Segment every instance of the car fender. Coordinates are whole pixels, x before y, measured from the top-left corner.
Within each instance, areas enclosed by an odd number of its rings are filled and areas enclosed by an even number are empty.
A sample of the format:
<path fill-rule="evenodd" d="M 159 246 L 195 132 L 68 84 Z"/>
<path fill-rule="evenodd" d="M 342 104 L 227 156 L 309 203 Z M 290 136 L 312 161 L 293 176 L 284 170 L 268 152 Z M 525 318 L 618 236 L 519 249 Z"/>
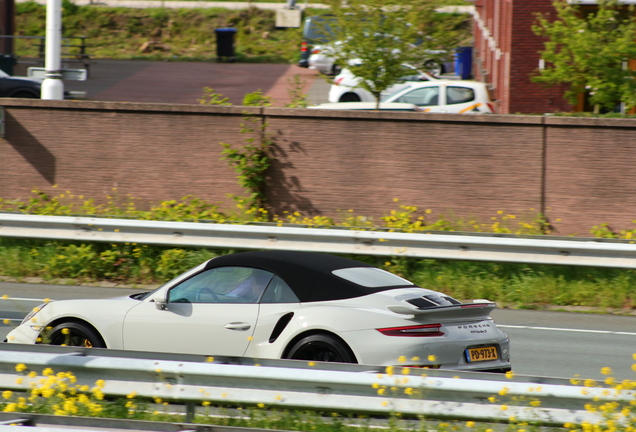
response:
<path fill-rule="evenodd" d="M 47 327 L 61 320 L 78 320 L 86 322 L 95 328 L 104 340 L 108 348 L 122 349 L 122 336 L 123 318 L 129 309 L 137 305 L 138 301 L 125 297 L 111 299 L 87 300 L 70 300 L 56 301 L 49 303 L 27 323 L 20 326 L 39 327 Z"/>
<path fill-rule="evenodd" d="M 331 333 L 337 335 L 349 345 L 348 341 L 342 335 L 337 326 L 338 314 L 344 313 L 342 305 L 325 305 L 325 303 L 336 303 L 334 302 L 317 302 L 308 304 L 265 305 L 261 304 L 257 328 L 253 336 L 252 342 L 246 351 L 245 356 L 258 358 L 262 357 L 281 358 L 287 348 L 304 334 L 315 332 Z M 275 325 L 279 318 L 288 313 L 293 313 L 293 316 L 275 341 L 270 342 L 270 336 Z"/>

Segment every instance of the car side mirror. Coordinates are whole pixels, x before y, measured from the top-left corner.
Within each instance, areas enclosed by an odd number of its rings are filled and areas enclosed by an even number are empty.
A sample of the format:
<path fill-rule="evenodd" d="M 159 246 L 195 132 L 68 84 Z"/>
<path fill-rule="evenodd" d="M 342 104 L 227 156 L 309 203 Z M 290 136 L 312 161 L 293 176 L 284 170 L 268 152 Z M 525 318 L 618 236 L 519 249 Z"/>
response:
<path fill-rule="evenodd" d="M 167 291 L 161 291 L 150 300 L 155 302 L 155 305 L 158 310 L 167 310 L 167 303 L 168 305 L 167 296 Z"/>

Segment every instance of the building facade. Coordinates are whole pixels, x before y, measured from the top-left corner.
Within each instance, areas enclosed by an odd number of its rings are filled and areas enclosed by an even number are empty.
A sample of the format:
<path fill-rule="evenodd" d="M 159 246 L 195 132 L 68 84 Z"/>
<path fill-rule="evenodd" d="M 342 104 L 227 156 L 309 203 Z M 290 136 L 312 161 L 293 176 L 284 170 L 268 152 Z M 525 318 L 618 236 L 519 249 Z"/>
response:
<path fill-rule="evenodd" d="M 531 79 L 532 75 L 537 73 L 541 61 L 540 55 L 545 39 L 534 34 L 531 27 L 536 21 L 536 13 L 556 15 L 551 0 L 475 0 L 474 31 L 473 75 L 476 80 L 489 83 L 498 113 L 503 114 L 521 114 L 548 113 L 562 111 L 570 111 L 574 108 L 562 98 L 566 86 L 556 86 L 548 87 L 535 83 Z"/>

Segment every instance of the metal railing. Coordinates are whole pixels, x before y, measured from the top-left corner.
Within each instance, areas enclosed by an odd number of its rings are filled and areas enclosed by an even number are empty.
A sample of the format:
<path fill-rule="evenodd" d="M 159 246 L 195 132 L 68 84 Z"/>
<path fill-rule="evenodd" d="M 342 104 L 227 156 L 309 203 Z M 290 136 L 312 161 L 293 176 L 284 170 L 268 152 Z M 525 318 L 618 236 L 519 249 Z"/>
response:
<path fill-rule="evenodd" d="M 176 222 L 14 214 L 0 214 L 0 237 L 32 238 L 117 243 L 128 242 L 141 244 L 192 247 L 245 249 L 266 249 L 310 251 L 331 253 L 413 257 L 435 259 L 468 260 L 625 268 L 636 268 L 636 244 L 618 241 L 602 241 L 598 239 L 534 237 L 530 238 L 518 238 L 511 236 L 456 233 L 440 234 L 387 232 L 344 229 L 302 228 L 283 226 L 263 226 L 208 223 Z"/>
<path fill-rule="evenodd" d="M 90 56 L 87 52 L 88 46 L 86 42 L 89 37 L 83 36 L 73 36 L 71 37 L 63 37 L 61 46 L 64 51 L 61 54 L 62 58 L 70 59 L 74 59 L 81 62 L 87 70 L 90 66 Z M 5 35 L 0 35 L 0 39 L 7 39 L 12 40 L 19 39 L 32 40 L 36 42 L 37 56 L 39 59 L 44 60 L 45 56 L 45 44 L 46 38 L 43 36 L 27 36 Z"/>
<path fill-rule="evenodd" d="M 523 376 L 508 378 L 498 374 L 403 368 L 396 367 L 389 371 L 382 367 L 284 360 L 235 359 L 223 357 L 183 356 L 176 361 L 173 354 L 164 359 L 162 354 L 69 347 L 34 345 L 0 344 L 0 388 L 28 392 L 41 376 L 29 377 L 28 372 L 50 368 L 55 372 L 71 372 L 77 377 L 77 385 L 94 386 L 97 380 L 104 380 L 102 391 L 105 395 L 124 397 L 134 392 L 137 397 L 158 398 L 187 404 L 190 417 L 194 414 L 194 406 L 204 400 L 214 403 L 248 405 L 265 404 L 272 407 L 347 413 L 424 415 L 428 418 L 508 422 L 511 416 L 518 421 L 528 421 L 561 426 L 565 423 L 598 422 L 602 420 L 600 413 L 586 411 L 584 405 L 594 400 L 601 402 L 634 399 L 633 391 L 608 390 L 602 387 L 581 387 L 563 379 Z M 540 408 L 525 406 L 502 406 L 513 398 L 540 401 Z M 22 380 L 16 380 L 16 366 L 21 362 L 28 368 L 21 371 Z M 493 403 L 487 399 L 495 394 L 498 399 Z M 505 387 L 507 396 L 498 395 Z"/>

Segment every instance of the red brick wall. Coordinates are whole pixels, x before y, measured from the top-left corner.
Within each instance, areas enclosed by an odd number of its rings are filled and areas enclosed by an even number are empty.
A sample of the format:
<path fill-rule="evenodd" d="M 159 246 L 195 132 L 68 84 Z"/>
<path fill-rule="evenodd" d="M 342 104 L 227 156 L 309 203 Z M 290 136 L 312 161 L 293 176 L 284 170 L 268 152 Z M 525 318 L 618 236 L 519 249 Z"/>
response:
<path fill-rule="evenodd" d="M 498 113 L 545 113 L 571 110 L 571 106 L 563 99 L 563 86 L 556 86 L 547 88 L 531 82 L 531 76 L 537 71 L 544 40 L 533 33 L 532 26 L 536 20 L 536 13 L 550 13 L 554 16 L 554 10 L 551 0 L 477 0 L 475 4 L 476 10 L 474 24 L 476 54 L 474 67 L 476 80 L 490 83 L 497 103 Z"/>
<path fill-rule="evenodd" d="M 115 186 L 119 195 L 132 194 L 140 205 L 191 195 L 230 207 L 227 194 L 241 194 L 233 172 L 221 158 L 219 142 L 241 144 L 246 137 L 238 134 L 245 110 L 264 120 L 275 143 L 273 164 L 269 171 L 266 191 L 274 213 L 299 211 L 306 215 L 338 216 L 350 209 L 357 214 L 379 218 L 402 203 L 432 210 L 433 219 L 439 214 L 488 223 L 498 210 L 517 215 L 534 214 L 543 209 L 560 234 L 587 235 L 591 227 L 607 221 L 616 229 L 634 228 L 636 202 L 630 198 L 636 188 L 636 176 L 631 168 L 636 164 L 636 149 L 632 138 L 636 132 L 636 119 L 585 119 L 561 117 L 352 112 L 233 107 L 27 100 L 5 99 L 6 133 L 0 140 L 0 197 L 25 200 L 33 188 L 56 193 L 67 191 L 102 200 Z"/>

